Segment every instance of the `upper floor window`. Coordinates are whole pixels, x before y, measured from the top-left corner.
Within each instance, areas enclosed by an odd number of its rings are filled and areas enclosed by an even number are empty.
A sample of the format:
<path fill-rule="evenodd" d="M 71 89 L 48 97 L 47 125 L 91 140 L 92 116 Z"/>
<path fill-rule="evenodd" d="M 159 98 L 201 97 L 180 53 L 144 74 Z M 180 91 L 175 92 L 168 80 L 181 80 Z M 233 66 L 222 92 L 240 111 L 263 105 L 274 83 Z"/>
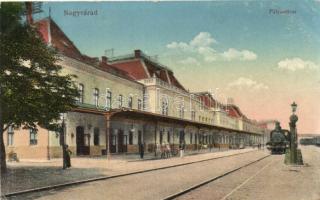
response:
<path fill-rule="evenodd" d="M 123 105 L 123 96 L 120 94 L 118 98 L 118 103 L 120 109 Z"/>
<path fill-rule="evenodd" d="M 79 84 L 78 90 L 79 94 L 79 98 L 78 102 L 80 103 L 84 103 L 84 85 L 83 84 Z"/>
<path fill-rule="evenodd" d="M 162 114 L 164 115 L 168 115 L 168 101 L 167 100 L 163 100 L 162 103 Z"/>
<path fill-rule="evenodd" d="M 131 108 L 132 108 L 133 104 L 133 97 L 131 96 L 129 96 L 128 101 L 128 107 Z"/>
<path fill-rule="evenodd" d="M 142 109 L 144 110 L 148 110 L 149 108 L 148 102 L 149 98 L 148 92 L 147 94 L 145 90 L 143 90 L 143 94 Z"/>
<path fill-rule="evenodd" d="M 184 118 L 184 107 L 182 104 L 179 109 L 179 116 L 180 118 Z"/>
<path fill-rule="evenodd" d="M 112 92 L 108 90 L 107 92 L 106 101 L 106 107 L 109 109 L 111 109 L 112 103 Z"/>
<path fill-rule="evenodd" d="M 100 133 L 99 128 L 94 128 L 94 145 L 97 146 L 99 145 L 100 141 Z"/>
<path fill-rule="evenodd" d="M 196 115 L 195 111 L 191 111 L 191 120 L 195 121 Z"/>
<path fill-rule="evenodd" d="M 13 145 L 13 141 L 14 131 L 13 126 L 9 126 L 8 129 L 8 139 L 7 144 L 8 146 L 12 146 Z"/>
<path fill-rule="evenodd" d="M 98 106 L 99 94 L 99 89 L 98 88 L 94 88 L 93 98 L 94 102 L 94 105 L 97 106 Z"/>
<path fill-rule="evenodd" d="M 142 110 L 142 100 L 140 99 L 138 99 L 138 110 Z"/>
<path fill-rule="evenodd" d="M 37 131 L 34 129 L 30 129 L 30 145 L 37 145 Z"/>

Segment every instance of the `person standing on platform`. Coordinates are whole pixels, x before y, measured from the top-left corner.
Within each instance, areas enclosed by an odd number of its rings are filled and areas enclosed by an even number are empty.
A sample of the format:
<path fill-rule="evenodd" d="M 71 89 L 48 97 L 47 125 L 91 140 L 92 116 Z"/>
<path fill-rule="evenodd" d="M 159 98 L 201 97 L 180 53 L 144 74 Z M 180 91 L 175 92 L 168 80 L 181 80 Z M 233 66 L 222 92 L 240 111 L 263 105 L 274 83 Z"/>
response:
<path fill-rule="evenodd" d="M 71 156 L 72 152 L 68 147 L 68 145 L 65 145 L 66 153 L 66 158 L 65 156 L 66 162 L 66 167 L 69 168 L 71 167 Z"/>
<path fill-rule="evenodd" d="M 179 148 L 180 150 L 180 158 L 183 158 L 184 155 L 185 143 L 183 140 L 180 144 Z"/>
<path fill-rule="evenodd" d="M 170 144 L 167 143 L 166 146 L 166 157 L 169 158 L 171 157 L 171 151 Z"/>
<path fill-rule="evenodd" d="M 144 155 L 144 147 L 145 149 L 144 145 L 145 146 L 144 142 L 139 144 L 139 148 L 140 158 L 143 159 Z"/>

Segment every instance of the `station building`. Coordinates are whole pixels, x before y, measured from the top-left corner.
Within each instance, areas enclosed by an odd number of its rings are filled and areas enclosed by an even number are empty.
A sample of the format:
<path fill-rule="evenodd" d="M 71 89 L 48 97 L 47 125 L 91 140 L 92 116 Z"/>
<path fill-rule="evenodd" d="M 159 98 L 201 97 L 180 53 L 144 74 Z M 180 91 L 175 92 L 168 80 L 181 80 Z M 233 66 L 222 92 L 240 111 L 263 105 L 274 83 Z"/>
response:
<path fill-rule="evenodd" d="M 134 50 L 133 54 L 109 58 L 103 56 L 99 59 L 83 55 L 74 44 L 51 18 L 45 18 L 34 23 L 45 43 L 59 51 L 60 60 L 58 64 L 62 66 L 62 74 L 74 74 L 78 77 L 74 80 L 79 90 L 80 95 L 77 100 L 77 107 L 63 115 L 65 124 L 65 142 L 77 157 L 82 155 L 99 156 L 109 153 L 138 153 L 140 143 L 145 143 L 145 151 L 154 152 L 157 145 L 169 144 L 173 150 L 177 150 L 180 143 L 185 142 L 187 150 L 198 150 L 202 148 L 238 148 L 242 146 L 256 145 L 263 142 L 263 138 L 268 129 L 257 122 L 249 119 L 240 111 L 239 107 L 233 104 L 223 104 L 219 102 L 208 92 L 189 92 L 177 79 L 172 70 L 145 54 L 140 50 Z M 14 152 L 21 159 L 48 159 L 62 156 L 61 142 L 61 134 L 44 129 L 40 127 L 36 130 L 27 130 L 17 127 L 9 127 L 4 136 L 7 153 Z"/>

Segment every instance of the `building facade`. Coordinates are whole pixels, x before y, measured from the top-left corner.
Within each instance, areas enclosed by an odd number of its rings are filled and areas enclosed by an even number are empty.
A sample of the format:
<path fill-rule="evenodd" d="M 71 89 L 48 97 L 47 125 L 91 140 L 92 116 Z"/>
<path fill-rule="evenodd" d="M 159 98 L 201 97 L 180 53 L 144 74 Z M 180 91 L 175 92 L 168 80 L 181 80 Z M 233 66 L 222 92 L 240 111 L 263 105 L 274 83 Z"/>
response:
<path fill-rule="evenodd" d="M 263 134 L 268 130 L 243 115 L 238 107 L 234 105 L 224 105 L 213 98 L 211 94 L 206 92 L 192 93 L 185 89 L 175 77 L 173 71 L 144 54 L 141 50 L 135 50 L 133 54 L 114 58 L 108 58 L 104 56 L 99 59 L 83 55 L 51 18 L 46 18 L 35 23 L 44 42 L 48 45 L 58 50 L 61 59 L 58 64 L 62 66 L 62 74 L 74 74 L 78 77 L 74 80 L 78 88 L 80 95 L 77 100 L 77 108 L 64 114 L 65 129 L 64 131 L 65 137 L 61 137 L 60 133 L 53 132 L 40 127 L 36 130 L 26 130 L 12 126 L 5 134 L 6 148 L 7 153 L 16 153 L 19 158 L 37 158 L 48 159 L 62 156 L 61 147 L 61 138 L 65 138 L 65 142 L 74 153 L 74 155 L 86 155 L 99 156 L 108 153 L 137 153 L 139 149 L 139 144 L 144 143 L 148 152 L 155 152 L 157 146 L 169 144 L 173 151 L 177 151 L 180 144 L 185 142 L 187 150 L 197 150 L 201 148 L 238 148 L 242 145 L 254 145 L 262 142 Z"/>

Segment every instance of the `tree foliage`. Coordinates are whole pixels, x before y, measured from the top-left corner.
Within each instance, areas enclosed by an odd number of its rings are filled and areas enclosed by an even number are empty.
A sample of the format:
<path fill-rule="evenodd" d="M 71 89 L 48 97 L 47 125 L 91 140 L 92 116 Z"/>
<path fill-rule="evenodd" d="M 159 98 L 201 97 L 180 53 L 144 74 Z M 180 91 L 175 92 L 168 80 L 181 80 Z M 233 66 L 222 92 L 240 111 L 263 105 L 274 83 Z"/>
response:
<path fill-rule="evenodd" d="M 22 3 L 2 3 L 0 19 L 1 23 L 0 48 L 0 80 L 2 92 L 1 99 L 3 111 L 3 123 L 8 124 L 23 125 L 27 127 L 35 128 L 37 124 L 46 128 L 51 129 L 55 127 L 54 121 L 59 118 L 59 113 L 65 112 L 73 107 L 77 91 L 72 80 L 73 75 L 61 75 L 61 66 L 57 65 L 58 55 L 54 49 L 47 46 L 42 40 L 37 32 L 36 28 L 25 23 L 21 20 L 22 7 Z"/>
<path fill-rule="evenodd" d="M 58 54 L 52 47 L 48 47 L 43 41 L 39 35 L 35 26 L 27 24 L 23 19 L 22 15 L 23 11 L 23 3 L 2 2 L 0 9 L 0 25 L 1 29 L 0 36 L 0 143 L 1 169 L 3 174 L 6 170 L 5 151 L 3 137 L 3 133 L 10 125 L 19 126 L 26 128 L 37 128 L 38 125 L 45 128 L 53 130 L 57 130 L 59 126 L 57 122 L 61 113 L 66 112 L 74 107 L 75 100 L 78 95 L 73 79 L 76 76 L 70 75 L 62 75 L 61 68 L 58 64 L 59 58 Z"/>

